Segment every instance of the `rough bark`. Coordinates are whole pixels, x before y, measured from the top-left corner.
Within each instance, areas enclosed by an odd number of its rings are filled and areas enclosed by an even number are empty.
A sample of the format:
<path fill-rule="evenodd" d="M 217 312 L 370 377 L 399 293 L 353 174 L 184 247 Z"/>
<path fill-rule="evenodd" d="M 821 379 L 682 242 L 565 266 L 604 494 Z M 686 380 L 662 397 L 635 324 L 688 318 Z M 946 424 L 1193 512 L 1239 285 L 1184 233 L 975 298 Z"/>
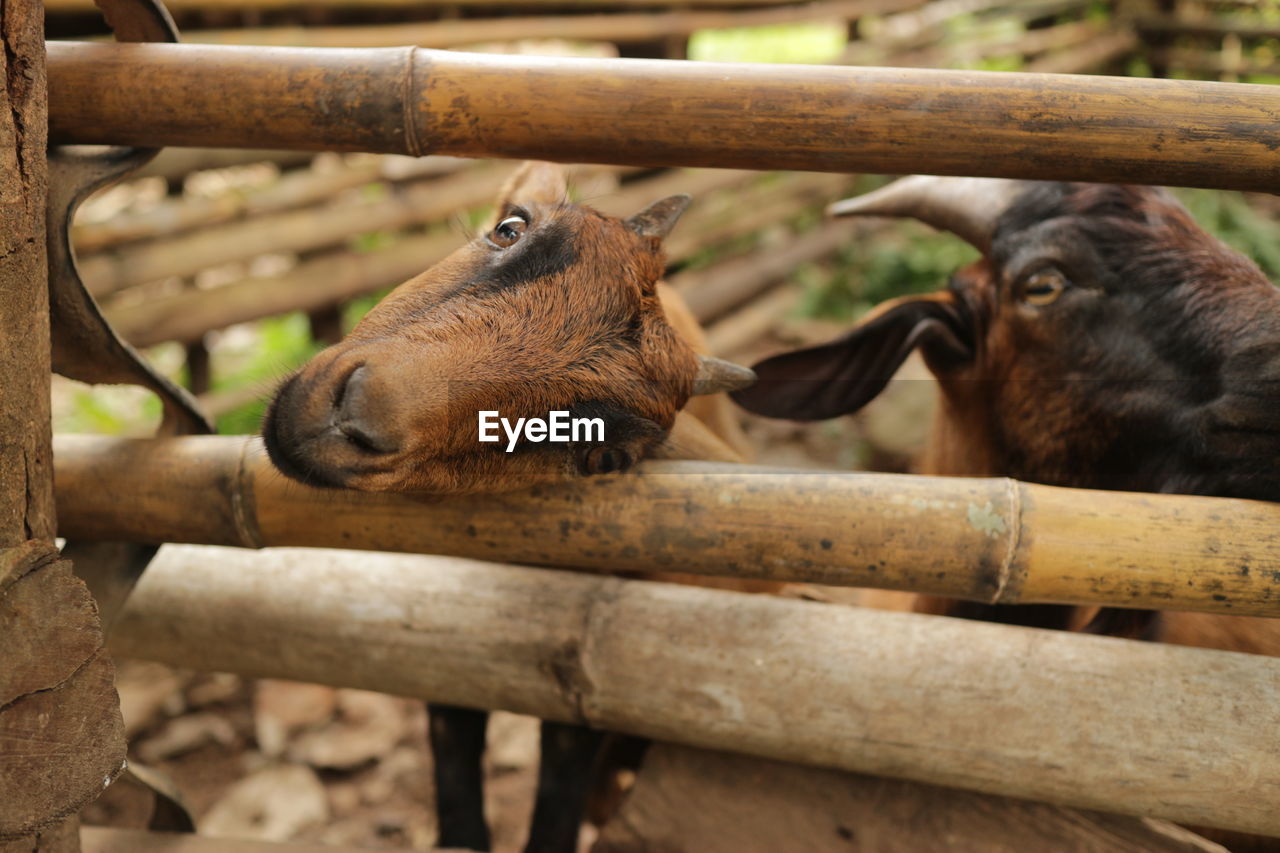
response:
<path fill-rule="evenodd" d="M 5 650 L 0 671 L 0 849 L 62 853 L 79 849 L 75 812 L 120 771 L 125 747 L 110 661 L 101 650 L 103 642 L 93 601 L 55 549 L 50 420 L 50 350 L 45 231 L 47 102 L 41 5 L 33 0 L 11 0 L 0 7 L 4 51 L 0 58 L 0 102 L 0 344 L 0 569 L 0 648 Z"/>

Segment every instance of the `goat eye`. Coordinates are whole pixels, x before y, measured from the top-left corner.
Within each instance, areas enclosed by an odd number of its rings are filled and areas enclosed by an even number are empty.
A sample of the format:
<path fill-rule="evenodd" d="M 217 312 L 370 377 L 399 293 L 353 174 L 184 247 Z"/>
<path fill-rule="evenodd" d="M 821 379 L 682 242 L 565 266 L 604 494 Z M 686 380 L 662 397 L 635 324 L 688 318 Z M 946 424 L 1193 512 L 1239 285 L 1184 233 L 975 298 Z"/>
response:
<path fill-rule="evenodd" d="M 1038 307 L 1049 305 L 1058 299 L 1067 287 L 1067 279 L 1058 271 L 1049 269 L 1038 272 L 1026 279 L 1021 289 L 1021 298 L 1024 303 Z"/>
<path fill-rule="evenodd" d="M 523 217 L 513 215 L 505 218 L 495 227 L 489 236 L 490 241 L 500 248 L 507 248 L 517 242 L 525 231 L 528 223 Z"/>

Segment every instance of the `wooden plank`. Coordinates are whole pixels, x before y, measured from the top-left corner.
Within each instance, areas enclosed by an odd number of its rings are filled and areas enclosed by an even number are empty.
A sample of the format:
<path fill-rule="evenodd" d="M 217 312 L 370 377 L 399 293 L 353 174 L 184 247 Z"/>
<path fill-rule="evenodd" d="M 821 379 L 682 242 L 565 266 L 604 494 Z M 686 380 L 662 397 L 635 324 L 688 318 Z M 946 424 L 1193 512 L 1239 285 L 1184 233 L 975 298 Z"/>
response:
<path fill-rule="evenodd" d="M 145 440 L 60 435 L 56 447 L 60 533 L 81 538 L 239 545 L 296 545 L 432 553 L 597 570 L 664 571 L 903 590 L 996 603 L 1069 603 L 1280 616 L 1280 541 L 1273 535 L 1280 518 L 1277 504 L 1236 499 L 1076 490 L 1008 480 L 789 470 L 719 463 L 659 461 L 641 464 L 633 474 L 548 483 L 530 491 L 425 502 L 409 496 L 309 488 L 283 477 L 268 462 L 257 438 L 216 436 Z"/>
<path fill-rule="evenodd" d="M 1015 73 L 498 56 L 418 49 L 241 48 L 228 46 L 49 43 L 52 137 L 58 141 L 279 147 L 505 157 L 658 166 L 682 165 L 819 171 L 954 174 L 1280 190 L 1280 150 L 1273 142 L 1280 119 L 1280 91 L 1268 86 L 1190 81 Z"/>
<path fill-rule="evenodd" d="M 112 652 L 193 668 L 355 687 L 472 707 L 502 709 L 706 748 L 1069 805 L 1280 835 L 1280 750 L 1273 735 L 1280 723 L 1280 659 L 692 587 L 447 559 L 305 549 L 262 550 L 169 547 L 143 577 L 112 635 Z"/>

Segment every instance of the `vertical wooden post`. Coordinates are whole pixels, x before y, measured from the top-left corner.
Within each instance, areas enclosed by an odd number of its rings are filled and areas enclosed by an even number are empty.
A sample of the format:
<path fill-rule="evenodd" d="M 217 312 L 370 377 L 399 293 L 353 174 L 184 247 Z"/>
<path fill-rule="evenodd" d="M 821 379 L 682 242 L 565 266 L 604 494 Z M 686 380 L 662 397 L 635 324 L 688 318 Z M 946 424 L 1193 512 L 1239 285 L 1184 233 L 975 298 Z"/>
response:
<path fill-rule="evenodd" d="M 120 772 L 123 756 L 123 731 L 110 661 L 103 651 L 96 606 L 55 546 L 50 413 L 50 347 L 45 222 L 47 189 L 47 96 L 42 7 L 39 0 L 5 0 L 0 5 L 0 35 L 5 43 L 0 65 L 0 241 L 0 645 L 5 659 L 0 667 L 0 811 L 0 853 L 63 853 L 80 850 L 75 814 Z"/>

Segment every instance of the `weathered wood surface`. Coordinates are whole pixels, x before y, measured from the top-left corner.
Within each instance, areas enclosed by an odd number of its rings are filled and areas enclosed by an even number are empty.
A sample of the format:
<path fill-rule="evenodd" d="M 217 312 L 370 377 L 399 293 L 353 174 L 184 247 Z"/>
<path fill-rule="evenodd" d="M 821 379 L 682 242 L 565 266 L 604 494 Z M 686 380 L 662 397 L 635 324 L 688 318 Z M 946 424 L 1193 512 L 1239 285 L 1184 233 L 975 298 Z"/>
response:
<path fill-rule="evenodd" d="M 799 848 L 811 853 L 895 853 L 944 849 L 952 853 L 1140 853 L 1226 853 L 1226 849 L 1167 822 L 1071 809 L 1040 803 L 797 765 L 657 743 L 647 752 L 636 782 L 618 814 L 605 827 L 592 853 L 771 853 Z"/>
<path fill-rule="evenodd" d="M 55 827 L 93 799 L 124 768 L 123 724 L 113 683 L 114 670 L 103 648 L 96 607 L 83 583 L 73 575 L 70 563 L 59 559 L 54 543 L 32 541 L 0 552 L 0 636 L 3 640 L 5 666 L 0 667 L 0 807 L 0 841 L 16 839 L 37 830 L 54 834 L 35 843 L 35 850 L 75 849 L 48 845 L 74 843 L 74 834 L 60 836 Z"/>
<path fill-rule="evenodd" d="M 0 279 L 0 651 L 0 849 L 64 853 L 78 849 L 74 814 L 119 772 L 125 750 L 111 663 L 101 651 L 102 643 L 94 602 L 55 549 L 50 420 L 50 346 L 45 220 L 48 180 L 46 157 L 46 88 L 41 5 L 33 0 L 13 0 L 0 6 L 0 24 L 4 45 L 0 67 Z"/>
<path fill-rule="evenodd" d="M 949 597 L 1003 603 L 1053 602 L 1280 616 L 1280 506 L 1234 499 L 1062 489 L 1002 479 L 976 479 L 778 469 L 697 462 L 644 463 L 633 473 L 549 484 L 523 492 L 435 500 L 304 487 L 273 470 L 256 438 L 216 437 L 140 440 L 59 435 L 56 444 L 59 532 L 67 537 L 248 546 L 297 545 L 444 554 L 595 570 L 676 571 L 754 579 L 907 590 Z"/>
<path fill-rule="evenodd" d="M 1280 659 L 689 587 L 446 559 L 300 549 L 264 551 L 168 547 L 143 577 L 111 637 L 112 652 L 192 668 L 349 686 L 473 707 L 503 709 L 695 746 L 1097 809 L 1280 835 L 1280 743 Z M 337 508 L 323 512 L 327 524 L 342 523 Z"/>
<path fill-rule="evenodd" d="M 984 72 L 495 56 L 420 49 L 241 48 L 232 46 L 87 44 L 50 42 L 51 135 L 58 141 L 278 147 L 545 159 L 557 161 L 854 172 L 955 174 L 1181 185 L 1272 191 L 1280 189 L 1280 149 L 1274 145 L 1280 98 L 1274 87 L 1189 81 Z"/>

